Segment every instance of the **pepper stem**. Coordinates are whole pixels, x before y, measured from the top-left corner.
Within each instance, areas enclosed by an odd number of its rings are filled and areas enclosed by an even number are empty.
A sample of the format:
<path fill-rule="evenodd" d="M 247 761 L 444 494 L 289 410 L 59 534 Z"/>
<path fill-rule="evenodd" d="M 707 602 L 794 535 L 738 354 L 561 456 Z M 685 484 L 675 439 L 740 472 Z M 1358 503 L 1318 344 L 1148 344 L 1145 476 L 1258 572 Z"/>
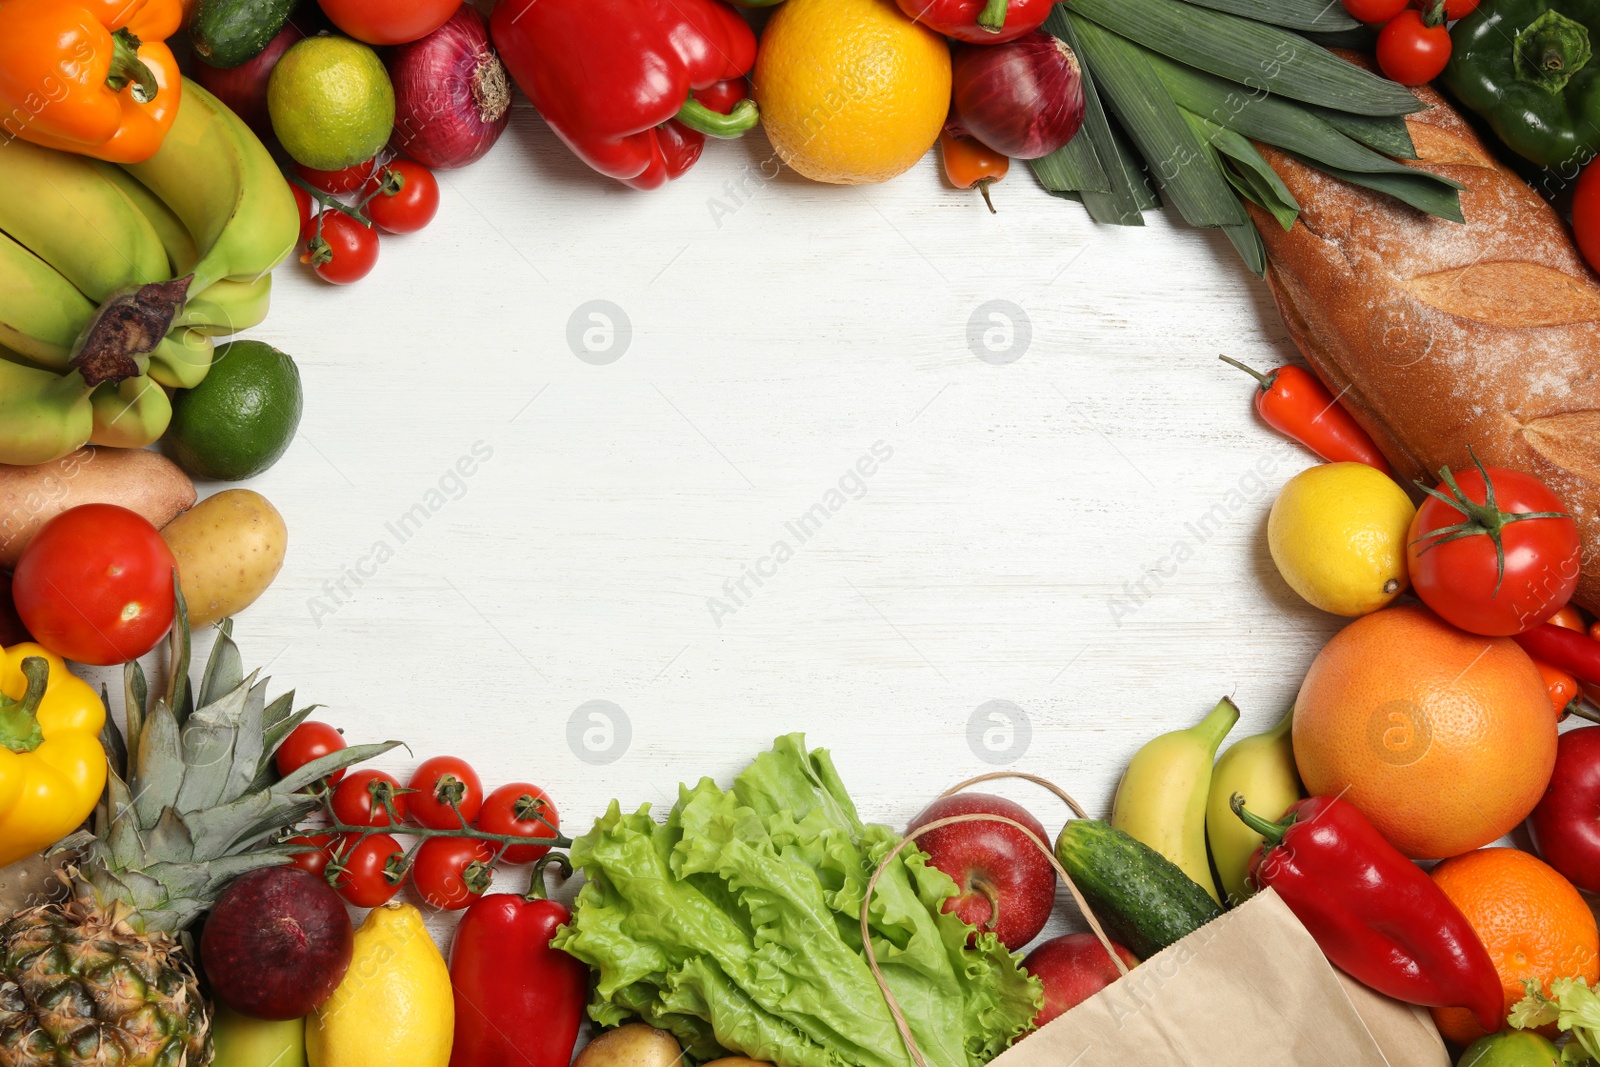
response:
<path fill-rule="evenodd" d="M 36 714 L 47 688 L 49 665 L 42 657 L 30 656 L 23 659 L 21 669 L 27 680 L 27 690 L 19 702 L 0 692 L 0 745 L 17 754 L 25 754 L 38 748 L 45 740 Z"/>
<path fill-rule="evenodd" d="M 976 20 L 978 26 L 991 33 L 998 33 L 1003 29 L 1008 9 L 1008 0 L 986 0 L 985 5 Z"/>
<path fill-rule="evenodd" d="M 674 116 L 678 122 L 707 136 L 722 139 L 735 139 L 756 125 L 759 120 L 759 111 L 755 102 L 748 98 L 740 100 L 728 114 L 723 114 L 705 106 L 691 96 Z"/>
<path fill-rule="evenodd" d="M 119 93 L 131 84 L 133 100 L 141 104 L 147 104 L 154 100 L 160 88 L 152 70 L 137 54 L 143 42 L 125 27 L 112 32 L 113 54 L 105 85 Z"/>
<path fill-rule="evenodd" d="M 978 180 L 975 184 L 982 196 L 991 214 L 998 214 L 991 197 L 990 187 L 999 180 L 994 177 L 986 177 Z"/>
<path fill-rule="evenodd" d="M 1235 792 L 1230 798 L 1230 807 L 1246 826 L 1262 836 L 1269 847 L 1281 843 L 1288 829 L 1296 821 L 1293 816 L 1281 823 L 1271 822 L 1245 809 L 1245 797 L 1240 793 Z"/>
<path fill-rule="evenodd" d="M 1275 381 L 1277 373 L 1276 371 L 1266 374 L 1257 371 L 1242 362 L 1225 355 L 1220 355 L 1219 359 L 1228 364 L 1249 374 L 1256 379 L 1262 392 L 1270 390 Z"/>
<path fill-rule="evenodd" d="M 1588 28 L 1555 10 L 1547 10 L 1517 33 L 1513 46 L 1513 64 L 1516 75 L 1523 80 L 1531 82 L 1553 95 L 1563 92 L 1571 78 L 1593 58 Z"/>
<path fill-rule="evenodd" d="M 548 899 L 548 889 L 545 877 L 546 868 L 553 865 L 559 868 L 563 880 L 572 876 L 573 870 L 569 859 L 563 852 L 549 852 L 536 862 L 532 871 L 530 888 L 524 899 L 530 901 Z"/>

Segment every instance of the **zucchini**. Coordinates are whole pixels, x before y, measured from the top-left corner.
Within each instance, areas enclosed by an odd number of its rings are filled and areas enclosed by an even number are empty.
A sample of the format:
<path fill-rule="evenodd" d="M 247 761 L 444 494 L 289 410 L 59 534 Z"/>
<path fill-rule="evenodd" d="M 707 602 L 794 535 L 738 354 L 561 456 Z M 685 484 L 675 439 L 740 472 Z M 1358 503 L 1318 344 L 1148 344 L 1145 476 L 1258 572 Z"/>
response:
<path fill-rule="evenodd" d="M 1148 958 L 1222 914 L 1222 909 L 1199 884 L 1159 853 L 1103 820 L 1077 819 L 1068 822 L 1056 841 L 1055 854 L 1096 914 L 1109 935 L 1141 959 Z"/>
<path fill-rule="evenodd" d="M 197 57 L 210 66 L 225 69 L 236 67 L 256 57 L 285 26 L 299 0 L 199 0 L 189 28 L 190 40 Z"/>

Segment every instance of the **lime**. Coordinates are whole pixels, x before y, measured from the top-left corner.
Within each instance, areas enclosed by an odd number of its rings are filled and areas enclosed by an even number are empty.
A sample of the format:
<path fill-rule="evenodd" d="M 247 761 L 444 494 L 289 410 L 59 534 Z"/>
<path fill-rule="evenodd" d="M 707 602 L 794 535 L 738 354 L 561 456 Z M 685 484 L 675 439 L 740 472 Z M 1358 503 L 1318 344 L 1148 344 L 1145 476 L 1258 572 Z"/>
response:
<path fill-rule="evenodd" d="M 179 391 L 173 398 L 173 412 L 167 436 L 173 458 L 194 476 L 223 480 L 238 480 L 251 477 L 271 467 L 284 453 L 296 433 L 302 410 L 302 393 L 299 372 L 290 356 L 260 341 L 242 340 L 218 346 L 213 365 L 205 379 L 193 389 Z"/>
<path fill-rule="evenodd" d="M 1267 523 L 1270 554 L 1286 582 L 1313 606 L 1343 616 L 1361 616 L 1385 606 L 1409 586 L 1405 554 L 1407 533 L 1415 510 L 1405 491 L 1388 475 L 1363 463 L 1326 463 L 1301 472 L 1285 484 L 1273 506 Z"/>
<path fill-rule="evenodd" d="M 370 159 L 388 142 L 395 119 L 395 96 L 388 73 L 373 48 L 344 37 L 320 36 L 306 39 L 289 48 L 273 69 L 268 86 L 268 109 L 274 131 L 290 156 L 308 168 L 335 171 Z"/>
<path fill-rule="evenodd" d="M 1465 1051 L 1458 1063 L 1458 1067 L 1557 1067 L 1562 1061 L 1560 1053 L 1550 1041 L 1535 1032 L 1508 1030 L 1479 1039 Z"/>

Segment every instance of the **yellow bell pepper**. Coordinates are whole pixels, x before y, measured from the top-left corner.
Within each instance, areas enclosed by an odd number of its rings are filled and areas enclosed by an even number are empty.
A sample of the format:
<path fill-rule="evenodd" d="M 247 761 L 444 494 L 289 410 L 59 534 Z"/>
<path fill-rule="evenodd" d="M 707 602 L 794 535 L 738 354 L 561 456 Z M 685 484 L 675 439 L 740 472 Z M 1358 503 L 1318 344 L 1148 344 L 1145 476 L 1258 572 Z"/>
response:
<path fill-rule="evenodd" d="M 99 739 L 106 715 L 104 704 L 89 684 L 70 673 L 62 659 L 37 644 L 23 643 L 0 651 L 0 865 L 8 864 L 55 843 L 78 828 L 97 805 L 107 778 L 107 759 Z"/>

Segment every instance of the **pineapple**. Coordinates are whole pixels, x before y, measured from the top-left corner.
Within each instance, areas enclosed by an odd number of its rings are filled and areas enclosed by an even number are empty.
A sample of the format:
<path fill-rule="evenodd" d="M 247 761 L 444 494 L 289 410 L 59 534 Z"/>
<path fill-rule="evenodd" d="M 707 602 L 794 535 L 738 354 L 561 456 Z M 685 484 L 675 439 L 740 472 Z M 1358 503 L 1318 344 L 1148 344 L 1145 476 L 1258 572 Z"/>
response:
<path fill-rule="evenodd" d="M 266 703 L 266 680 L 243 674 L 241 657 L 224 622 L 199 687 L 197 708 L 188 680 L 188 633 L 181 602 L 171 645 L 171 677 L 164 695 L 152 695 L 136 662 L 125 666 L 126 741 L 109 715 L 103 740 L 112 768 L 89 831 L 80 831 L 58 846 L 79 853 L 63 874 L 71 883 L 71 900 L 18 912 L 0 925 L 0 1067 L 68 1067 L 72 1065 L 203 1067 L 211 1061 L 210 1014 L 189 961 L 194 949 L 184 930 L 202 914 L 230 880 L 251 870 L 280 863 L 295 848 L 277 842 L 280 831 L 293 826 L 320 804 L 315 796 L 297 791 L 328 774 L 392 748 L 396 743 L 352 747 L 324 757 L 279 781 L 271 757 L 279 743 L 312 709 L 292 711 L 293 692 Z"/>

